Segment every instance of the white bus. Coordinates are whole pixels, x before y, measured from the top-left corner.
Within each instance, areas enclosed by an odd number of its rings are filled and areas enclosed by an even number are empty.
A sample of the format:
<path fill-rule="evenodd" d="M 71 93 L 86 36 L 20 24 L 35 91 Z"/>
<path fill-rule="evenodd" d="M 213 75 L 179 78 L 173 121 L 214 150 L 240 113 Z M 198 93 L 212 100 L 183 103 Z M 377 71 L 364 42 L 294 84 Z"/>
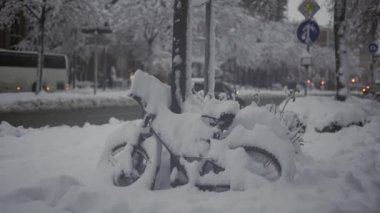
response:
<path fill-rule="evenodd" d="M 27 91 L 34 91 L 36 87 L 38 53 L 35 52 L 23 51 L 13 51 L 0 49 L 0 92 Z M 44 54 L 44 66 L 42 80 L 43 89 L 47 91 L 64 90 L 68 88 L 68 69 L 69 69 L 67 56 L 62 54 L 48 54 Z"/>

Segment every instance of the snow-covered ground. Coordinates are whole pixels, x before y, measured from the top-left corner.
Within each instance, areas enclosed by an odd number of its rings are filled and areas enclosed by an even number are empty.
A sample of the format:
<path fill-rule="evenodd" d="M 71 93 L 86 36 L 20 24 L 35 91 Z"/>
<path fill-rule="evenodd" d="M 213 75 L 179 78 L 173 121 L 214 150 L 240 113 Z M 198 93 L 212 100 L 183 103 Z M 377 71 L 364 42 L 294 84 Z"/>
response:
<path fill-rule="evenodd" d="M 152 191 L 132 187 L 122 188 L 113 187 L 104 181 L 97 166 L 106 138 L 124 123 L 113 119 L 107 124 L 99 126 L 86 124 L 82 127 L 70 127 L 66 126 L 35 129 L 14 128 L 3 121 L 0 125 L 0 211 L 4 213 L 25 212 L 34 212 L 38 213 L 51 212 L 105 212 L 109 213 L 134 212 L 275 212 L 303 213 L 346 212 L 380 212 L 380 103 L 354 98 L 348 99 L 348 104 L 358 110 L 352 114 L 363 113 L 369 122 L 363 127 L 351 126 L 334 133 L 316 133 L 314 127 L 321 122 L 329 119 L 328 109 L 336 112 L 345 107 L 329 97 L 308 97 L 298 99 L 288 107 L 297 111 L 308 125 L 302 154 L 297 156 L 297 171 L 294 181 L 288 184 L 269 184 L 259 185 L 246 191 L 232 191 L 220 193 L 204 192 L 187 186 L 171 189 Z"/>

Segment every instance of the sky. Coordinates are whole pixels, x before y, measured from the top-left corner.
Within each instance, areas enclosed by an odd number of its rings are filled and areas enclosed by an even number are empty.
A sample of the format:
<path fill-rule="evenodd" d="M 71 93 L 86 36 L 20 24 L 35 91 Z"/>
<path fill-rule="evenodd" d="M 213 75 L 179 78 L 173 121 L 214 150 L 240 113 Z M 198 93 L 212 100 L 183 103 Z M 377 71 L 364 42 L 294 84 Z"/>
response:
<path fill-rule="evenodd" d="M 298 6 L 300 5 L 303 0 L 288 0 L 288 17 L 290 21 L 300 21 L 304 20 L 304 16 L 298 11 Z M 325 0 L 316 0 L 316 2 L 320 5 L 321 9 L 316 13 L 314 17 L 319 25 L 325 26 L 329 24 L 330 17 L 324 4 Z"/>

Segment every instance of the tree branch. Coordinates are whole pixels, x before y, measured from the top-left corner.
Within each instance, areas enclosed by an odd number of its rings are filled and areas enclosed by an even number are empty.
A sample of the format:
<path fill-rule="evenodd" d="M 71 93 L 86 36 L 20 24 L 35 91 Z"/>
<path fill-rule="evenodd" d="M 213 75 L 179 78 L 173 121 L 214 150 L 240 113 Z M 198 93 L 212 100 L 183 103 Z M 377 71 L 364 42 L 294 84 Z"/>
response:
<path fill-rule="evenodd" d="M 40 16 L 39 18 L 38 14 L 35 13 L 35 11 L 32 11 L 34 10 L 27 5 L 25 3 L 23 6 L 38 20 L 40 20 Z"/>

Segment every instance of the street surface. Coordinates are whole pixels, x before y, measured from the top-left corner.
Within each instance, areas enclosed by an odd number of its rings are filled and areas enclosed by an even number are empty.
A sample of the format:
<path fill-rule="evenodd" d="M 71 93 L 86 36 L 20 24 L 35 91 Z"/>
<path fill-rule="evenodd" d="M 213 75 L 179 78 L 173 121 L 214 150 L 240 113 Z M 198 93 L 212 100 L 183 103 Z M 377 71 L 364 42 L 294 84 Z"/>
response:
<path fill-rule="evenodd" d="M 13 126 L 19 126 L 37 128 L 44 126 L 58 126 L 62 125 L 75 126 L 81 126 L 86 123 L 95 124 L 101 124 L 108 123 L 111 117 L 121 120 L 132 120 L 142 118 L 142 111 L 136 102 L 136 105 L 95 108 L 80 109 L 58 110 L 30 111 L 32 112 L 22 112 L 0 113 L 0 121 L 6 121 Z M 279 95 L 261 95 L 259 105 L 271 104 L 272 103 L 278 105 L 285 99 L 285 96 Z M 252 99 L 245 100 L 247 104 L 251 104 Z"/>
<path fill-rule="evenodd" d="M 123 106 L 96 108 L 79 109 L 59 110 L 31 111 L 33 112 L 20 112 L 4 113 L 0 114 L 0 121 L 6 121 L 13 126 L 18 126 L 31 127 L 36 128 L 49 125 L 50 126 L 68 125 L 71 126 L 81 126 L 87 122 L 91 124 L 101 124 L 108 123 L 110 118 L 114 117 L 121 120 L 130 120 L 137 119 L 142 117 L 142 110 L 137 104 L 132 106 Z"/>

